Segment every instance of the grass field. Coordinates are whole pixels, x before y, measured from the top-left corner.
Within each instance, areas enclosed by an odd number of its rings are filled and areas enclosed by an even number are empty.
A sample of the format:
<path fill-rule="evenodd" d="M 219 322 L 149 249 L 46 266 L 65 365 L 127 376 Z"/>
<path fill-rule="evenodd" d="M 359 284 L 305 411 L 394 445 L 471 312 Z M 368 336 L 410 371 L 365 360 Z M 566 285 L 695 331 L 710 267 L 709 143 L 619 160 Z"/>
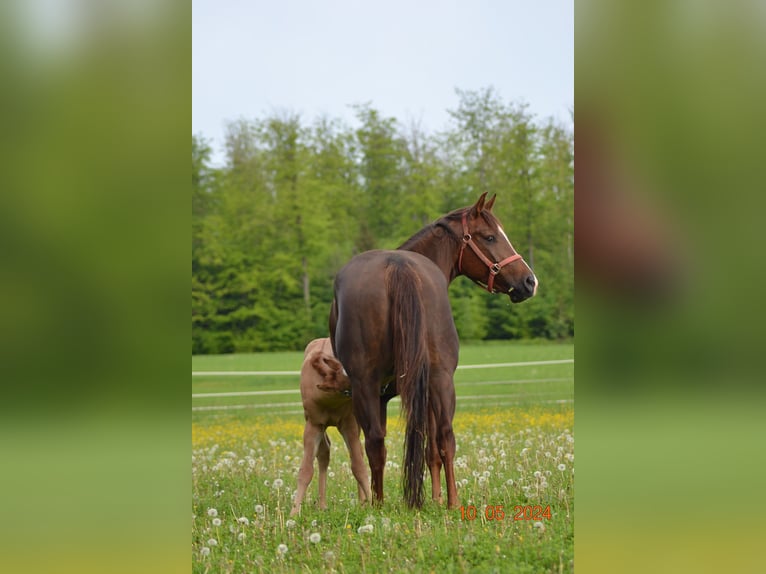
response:
<path fill-rule="evenodd" d="M 458 410 L 454 422 L 457 445 L 456 473 L 461 509 L 449 510 L 430 501 L 420 512 L 404 508 L 400 483 L 403 433 L 397 400 L 389 405 L 388 458 L 385 480 L 386 499 L 382 507 L 359 506 L 343 440 L 334 428 L 328 432 L 332 441 L 327 512 L 316 508 L 316 476 L 308 492 L 301 515 L 291 520 L 289 513 L 302 453 L 303 420 L 297 376 L 192 376 L 192 394 L 274 391 L 278 394 L 192 398 L 192 416 L 192 571 L 196 572 L 573 572 L 574 506 L 573 363 L 456 371 Z M 461 345 L 461 365 L 572 359 L 574 351 L 572 344 L 504 344 Z M 300 370 L 302 352 L 192 358 L 192 371 Z"/>

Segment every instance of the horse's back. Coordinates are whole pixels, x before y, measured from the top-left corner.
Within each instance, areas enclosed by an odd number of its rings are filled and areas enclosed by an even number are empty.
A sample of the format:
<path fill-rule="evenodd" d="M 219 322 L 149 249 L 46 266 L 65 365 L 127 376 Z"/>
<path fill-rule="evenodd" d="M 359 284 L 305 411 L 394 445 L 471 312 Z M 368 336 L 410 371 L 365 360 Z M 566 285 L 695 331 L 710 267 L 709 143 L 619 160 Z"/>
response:
<path fill-rule="evenodd" d="M 451 352 L 445 356 L 455 355 L 446 362 L 456 364 L 458 342 L 448 297 L 448 283 L 441 271 L 431 260 L 418 253 L 407 251 L 394 251 L 374 250 L 357 255 L 337 274 L 335 285 L 335 307 L 331 323 L 331 329 L 338 357 L 347 369 L 353 368 L 356 361 L 368 361 L 367 357 L 357 355 L 362 348 L 365 355 L 376 357 L 381 365 L 388 365 L 392 362 L 390 313 L 391 297 L 389 276 L 397 270 L 412 274 L 417 284 L 426 320 L 429 347 Z"/>

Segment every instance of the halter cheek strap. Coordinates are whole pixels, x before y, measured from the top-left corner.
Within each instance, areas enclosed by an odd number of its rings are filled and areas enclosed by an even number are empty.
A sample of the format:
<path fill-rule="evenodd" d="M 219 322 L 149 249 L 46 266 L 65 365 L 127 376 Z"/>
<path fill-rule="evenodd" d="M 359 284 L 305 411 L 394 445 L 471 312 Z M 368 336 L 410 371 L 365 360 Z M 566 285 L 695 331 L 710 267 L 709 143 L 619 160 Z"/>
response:
<path fill-rule="evenodd" d="M 462 214 L 462 224 L 463 232 L 462 243 L 459 254 L 458 263 L 458 272 L 462 274 L 462 260 L 464 251 L 466 246 L 470 247 L 481 261 L 488 267 L 489 272 L 487 284 L 487 290 L 492 294 L 495 276 L 500 273 L 501 269 L 512 262 L 522 258 L 520 254 L 515 254 L 508 257 L 499 262 L 494 263 L 487 258 L 472 239 L 472 235 L 469 233 L 467 225 L 467 211 Z"/>

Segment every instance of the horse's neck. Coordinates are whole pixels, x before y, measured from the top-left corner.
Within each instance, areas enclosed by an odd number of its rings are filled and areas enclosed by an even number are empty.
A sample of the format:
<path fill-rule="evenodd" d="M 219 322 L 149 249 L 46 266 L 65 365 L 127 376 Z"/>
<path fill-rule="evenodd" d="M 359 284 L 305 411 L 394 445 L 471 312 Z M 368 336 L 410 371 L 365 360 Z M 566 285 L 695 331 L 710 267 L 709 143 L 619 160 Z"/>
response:
<path fill-rule="evenodd" d="M 439 236 L 436 235 L 434 226 L 429 226 L 405 242 L 399 249 L 411 251 L 418 253 L 426 257 L 435 263 L 440 269 L 449 283 L 456 277 L 456 260 L 457 254 L 452 244 L 452 240 L 445 235 Z"/>

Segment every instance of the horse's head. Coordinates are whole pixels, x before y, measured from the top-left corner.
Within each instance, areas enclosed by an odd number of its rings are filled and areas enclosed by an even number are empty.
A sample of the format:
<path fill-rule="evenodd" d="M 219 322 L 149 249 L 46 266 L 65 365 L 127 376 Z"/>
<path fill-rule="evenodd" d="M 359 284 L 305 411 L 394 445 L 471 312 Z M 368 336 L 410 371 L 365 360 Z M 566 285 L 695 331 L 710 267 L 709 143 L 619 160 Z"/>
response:
<path fill-rule="evenodd" d="M 500 222 L 491 212 L 496 196 L 485 202 L 486 191 L 472 207 L 457 212 L 460 216 L 461 226 L 460 236 L 462 243 L 458 260 L 458 272 L 465 275 L 475 282 L 484 286 L 492 293 L 508 293 L 511 301 L 517 303 L 534 296 L 538 285 L 537 279 L 531 269 L 513 247 Z"/>

